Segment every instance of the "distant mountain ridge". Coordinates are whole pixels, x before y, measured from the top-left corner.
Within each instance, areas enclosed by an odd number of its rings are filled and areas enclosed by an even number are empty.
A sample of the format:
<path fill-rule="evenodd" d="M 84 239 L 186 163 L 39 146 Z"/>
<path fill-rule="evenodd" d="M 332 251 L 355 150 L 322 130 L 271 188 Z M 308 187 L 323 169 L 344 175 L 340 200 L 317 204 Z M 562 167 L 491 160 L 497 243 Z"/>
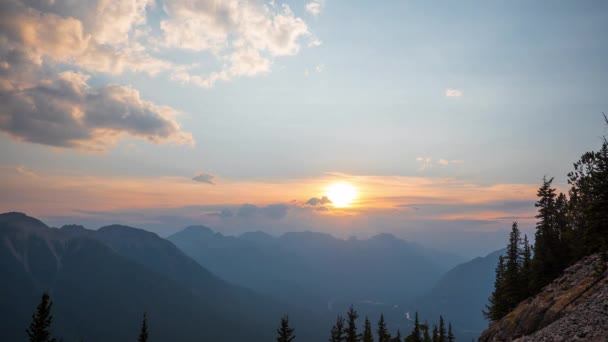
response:
<path fill-rule="evenodd" d="M 170 242 L 144 230 L 118 225 L 109 226 L 93 231 L 75 225 L 65 226 L 60 229 L 50 228 L 40 221 L 21 213 L 0 214 L 0 273 L 4 275 L 0 287 L 0 326 L 4 338 L 11 341 L 25 340 L 24 330 L 43 291 L 48 290 L 54 303 L 54 315 L 53 332 L 66 340 L 109 341 L 124 341 L 135 340 L 143 311 L 147 311 L 150 319 L 150 334 L 158 341 L 197 341 L 204 339 L 218 341 L 271 340 L 279 318 L 287 312 L 293 314 L 295 327 L 299 321 L 305 322 L 300 329 L 301 335 L 312 340 L 320 336 L 308 335 L 308 331 L 321 330 L 315 324 L 313 315 L 302 316 L 298 311 L 273 299 L 223 281 L 188 257 Z"/>
<path fill-rule="evenodd" d="M 495 272 L 494 272 L 499 256 L 505 254 L 505 248 L 493 252 L 483 257 L 479 257 L 458 265 L 443 275 L 430 291 L 415 302 L 415 307 L 426 317 L 436 317 L 441 314 L 449 318 L 458 332 L 458 338 L 467 340 L 478 337 L 487 326 L 488 322 L 483 316 L 482 311 L 488 302 L 489 297 L 493 290 Z"/>
<path fill-rule="evenodd" d="M 276 280 L 271 280 L 274 274 L 280 274 L 283 281 L 298 280 L 296 283 L 315 287 L 314 280 L 316 274 L 325 273 L 322 282 L 325 289 L 335 285 L 334 290 L 342 293 L 346 291 L 341 284 L 347 278 L 353 275 L 369 274 L 370 278 L 382 271 L 388 273 L 375 279 L 398 280 L 405 280 L 404 276 L 410 271 L 422 279 L 417 283 L 412 283 L 411 279 L 407 279 L 409 290 L 400 288 L 396 291 L 387 287 L 393 296 L 407 295 L 408 290 L 412 296 L 427 290 L 429 279 L 432 283 L 448 268 L 446 261 L 455 264 L 453 256 L 444 256 L 443 265 L 436 262 L 437 256 L 435 251 L 426 250 L 422 247 L 397 238 L 390 234 L 381 234 L 365 240 L 336 238 L 329 234 L 316 232 L 290 232 L 277 237 L 261 232 L 251 232 L 236 236 L 227 236 L 203 226 L 191 226 L 167 238 L 177 246 L 204 266 L 228 281 L 246 286 L 261 292 L 276 293 Z M 254 267 L 261 278 L 269 279 L 266 285 L 260 284 L 248 276 L 248 270 Z M 305 277 L 300 277 L 305 269 L 311 272 Z M 284 274 L 297 268 L 297 274 Z M 331 280 L 337 280 L 337 284 L 332 283 Z M 388 291 L 376 291 L 381 294 Z M 367 293 L 371 296 L 377 294 Z"/>
<path fill-rule="evenodd" d="M 405 304 L 427 291 L 429 284 L 434 284 L 448 268 L 462 260 L 448 254 L 426 249 L 416 244 L 399 239 L 390 234 L 382 234 L 366 239 L 338 239 L 329 234 L 316 232 L 291 232 L 275 237 L 260 231 L 245 233 L 239 236 L 227 236 L 204 226 L 192 226 L 168 237 L 179 248 L 210 271 L 226 280 L 281 299 L 288 300 L 295 305 L 335 318 L 335 314 L 351 304 L 356 304 L 362 313 L 370 312 L 379 315 L 380 310 L 403 325 L 406 311 Z"/>

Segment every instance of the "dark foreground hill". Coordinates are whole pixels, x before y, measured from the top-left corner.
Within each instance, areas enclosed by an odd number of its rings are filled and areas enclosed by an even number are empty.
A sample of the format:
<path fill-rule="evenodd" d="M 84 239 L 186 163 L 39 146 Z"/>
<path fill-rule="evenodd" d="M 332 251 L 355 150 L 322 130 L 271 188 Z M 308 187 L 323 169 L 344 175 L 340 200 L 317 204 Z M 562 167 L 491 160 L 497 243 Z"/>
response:
<path fill-rule="evenodd" d="M 585 258 L 566 269 L 562 275 L 551 283 L 543 288 L 539 294 L 522 302 L 513 310 L 503 318 L 493 323 L 480 337 L 480 342 L 503 341 L 536 342 L 545 341 L 592 341 L 603 342 L 608 341 L 608 274 L 607 270 L 608 264 L 598 253 Z"/>
<path fill-rule="evenodd" d="M 304 315 L 270 298 L 227 283 L 217 277 L 184 254 L 170 242 L 148 232 L 124 226 L 109 226 L 96 231 L 90 231 L 78 226 L 68 226 L 61 229 L 50 228 L 38 220 L 20 213 L 0 214 L 0 272 L 3 276 L 0 285 L 0 329 L 4 341 L 26 340 L 25 330 L 43 291 L 48 290 L 54 303 L 53 333 L 67 341 L 83 339 L 87 341 L 132 341 L 136 339 L 143 311 L 148 313 L 151 337 L 158 341 L 268 341 L 273 339 L 278 320 L 284 313 L 292 314 L 292 322 L 304 340 L 316 340 L 319 336 L 309 335 L 307 331 L 325 331 L 315 324 L 314 315 Z"/>

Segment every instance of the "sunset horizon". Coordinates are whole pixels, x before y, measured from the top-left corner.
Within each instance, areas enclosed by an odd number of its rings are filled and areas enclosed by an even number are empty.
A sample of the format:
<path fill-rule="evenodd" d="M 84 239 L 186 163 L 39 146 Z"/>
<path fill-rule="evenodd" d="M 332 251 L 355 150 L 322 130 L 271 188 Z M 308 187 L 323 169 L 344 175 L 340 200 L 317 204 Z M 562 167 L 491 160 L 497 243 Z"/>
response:
<path fill-rule="evenodd" d="M 584 316 L 602 309 L 607 248 L 608 106 L 608 3 L 597 1 L 511 1 L 507 2 L 394 0 L 377 3 L 328 0 L 2 0 L 0 10 L 0 269 L 8 280 L 0 288 L 0 332 L 0 339 L 48 342 L 59 340 L 128 341 L 137 337 L 126 324 L 141 323 L 139 341 L 155 341 L 196 341 L 198 329 L 209 330 L 208 342 L 271 341 L 318 342 L 374 342 L 389 342 L 518 341 L 604 341 L 608 332 L 595 326 L 575 327 L 565 319 L 578 315 L 598 323 L 605 318 Z M 50 315 L 52 302 L 56 308 L 55 332 L 40 328 Z M 38 309 L 26 336 L 23 332 L 34 308 Z M 593 290 L 574 295 L 572 291 L 592 283 Z M 549 292 L 567 304 L 558 309 Z"/>

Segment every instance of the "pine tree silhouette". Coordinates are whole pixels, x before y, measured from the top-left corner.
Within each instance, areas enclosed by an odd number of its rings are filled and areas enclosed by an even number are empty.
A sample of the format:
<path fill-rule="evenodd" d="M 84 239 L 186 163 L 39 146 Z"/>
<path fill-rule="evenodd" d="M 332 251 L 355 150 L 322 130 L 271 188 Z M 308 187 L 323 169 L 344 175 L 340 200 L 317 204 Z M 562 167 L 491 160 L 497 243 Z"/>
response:
<path fill-rule="evenodd" d="M 532 275 L 532 248 L 526 235 L 524 235 L 522 256 L 521 271 L 520 278 L 520 282 L 519 286 L 521 290 L 521 298 L 522 300 L 529 297 L 532 293 L 531 287 Z"/>
<path fill-rule="evenodd" d="M 448 325 L 447 342 L 455 342 L 455 337 L 453 333 L 452 328 L 451 322 L 449 322 Z"/>
<path fill-rule="evenodd" d="M 362 341 L 365 342 L 373 342 L 373 336 L 371 326 L 371 324 L 368 318 L 368 317 L 365 318 L 364 331 L 362 337 Z"/>
<path fill-rule="evenodd" d="M 402 342 L 401 338 L 401 334 L 399 328 L 396 335 L 389 340 L 392 342 Z"/>
<path fill-rule="evenodd" d="M 423 335 L 422 340 L 425 342 L 431 342 L 432 340 L 429 331 L 429 327 L 428 322 L 425 322 L 424 328 L 423 331 Z"/>
<path fill-rule="evenodd" d="M 489 299 L 489 303 L 483 313 L 486 318 L 493 321 L 497 320 L 501 318 L 508 313 L 507 308 L 507 304 L 505 299 L 504 290 L 504 278 L 505 268 L 504 257 L 499 255 L 499 261 L 495 271 L 495 279 L 494 290 Z"/>
<path fill-rule="evenodd" d="M 424 327 L 424 329 L 419 323 L 419 316 L 417 310 L 415 314 L 414 326 L 412 331 L 411 334 L 406 337 L 405 341 L 408 342 L 420 342 L 422 341 L 421 330 L 424 330 L 427 335 L 428 335 L 428 322 Z"/>
<path fill-rule="evenodd" d="M 522 293 L 520 277 L 520 266 L 521 268 L 520 257 L 522 255 L 521 246 L 521 240 L 520 233 L 517 222 L 513 222 L 511 231 L 509 237 L 509 242 L 507 247 L 504 277 L 504 295 L 507 308 L 507 312 L 511 310 L 518 304 L 521 299 Z"/>
<path fill-rule="evenodd" d="M 438 334 L 438 338 L 439 342 L 446 342 L 446 338 L 447 336 L 446 334 L 445 323 L 443 318 L 440 314 L 439 327 Z"/>
<path fill-rule="evenodd" d="M 556 192 L 552 185 L 553 178 L 548 179 L 544 176 L 542 185 L 539 189 L 537 195 L 539 198 L 535 205 L 538 209 L 537 219 L 539 219 L 536 226 L 533 266 L 533 291 L 535 293 L 561 273 L 557 255 L 559 246 L 558 239 L 558 235 L 555 228 L 556 204 Z"/>
<path fill-rule="evenodd" d="M 294 340 L 296 336 L 294 334 L 294 329 L 289 327 L 289 320 L 288 316 L 284 316 L 281 320 L 280 326 L 277 330 L 277 342 L 290 342 Z"/>
<path fill-rule="evenodd" d="M 345 342 L 359 342 L 360 340 L 359 336 L 357 333 L 356 321 L 358 317 L 358 313 L 357 312 L 354 308 L 355 307 L 351 305 L 351 306 L 347 314 L 347 319 L 346 338 Z"/>
<path fill-rule="evenodd" d="M 381 314 L 380 319 L 379 319 L 377 328 L 378 342 L 389 342 L 390 338 L 390 334 L 387 329 L 383 314 Z"/>
<path fill-rule="evenodd" d="M 147 319 L 147 315 L 144 311 L 142 322 L 142 323 L 139 336 L 138 338 L 138 342 L 147 342 L 148 340 L 148 328 Z"/>
<path fill-rule="evenodd" d="M 51 315 L 52 303 L 48 292 L 44 292 L 42 296 L 41 301 L 37 307 L 36 312 L 32 316 L 32 321 L 29 327 L 26 331 L 30 342 L 56 342 L 56 338 L 50 339 L 50 328 L 52 321 L 52 313 Z"/>
<path fill-rule="evenodd" d="M 345 339 L 345 334 L 344 327 L 345 319 L 338 315 L 335 325 L 332 327 L 329 341 L 332 342 L 343 342 Z"/>

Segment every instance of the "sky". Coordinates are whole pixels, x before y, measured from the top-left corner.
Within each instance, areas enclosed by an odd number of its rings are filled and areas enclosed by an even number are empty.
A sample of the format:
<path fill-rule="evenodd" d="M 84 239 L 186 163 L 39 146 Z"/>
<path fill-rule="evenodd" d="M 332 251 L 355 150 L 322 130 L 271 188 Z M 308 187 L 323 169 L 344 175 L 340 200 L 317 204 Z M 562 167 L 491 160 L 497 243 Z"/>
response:
<path fill-rule="evenodd" d="M 555 177 L 555 186 L 567 191 L 566 175 L 581 154 L 598 147 L 606 131 L 601 114 L 608 111 L 608 39 L 608 3 L 601 1 L 382 1 L 308 0 L 302 1 L 214 0 L 5 0 L 0 6 L 0 211 L 23 211 L 56 226 L 75 222 L 93 228 L 116 222 L 149 229 L 164 237 L 190 224 L 203 224 L 228 235 L 259 229 L 275 234 L 303 230 L 324 231 L 337 236 L 365 238 L 381 232 L 467 256 L 481 255 L 504 246 L 512 220 L 518 220 L 527 234 L 533 234 L 535 193 L 544 175 Z M 351 204 L 342 208 L 322 200 L 334 183 L 349 183 L 358 193 Z"/>

